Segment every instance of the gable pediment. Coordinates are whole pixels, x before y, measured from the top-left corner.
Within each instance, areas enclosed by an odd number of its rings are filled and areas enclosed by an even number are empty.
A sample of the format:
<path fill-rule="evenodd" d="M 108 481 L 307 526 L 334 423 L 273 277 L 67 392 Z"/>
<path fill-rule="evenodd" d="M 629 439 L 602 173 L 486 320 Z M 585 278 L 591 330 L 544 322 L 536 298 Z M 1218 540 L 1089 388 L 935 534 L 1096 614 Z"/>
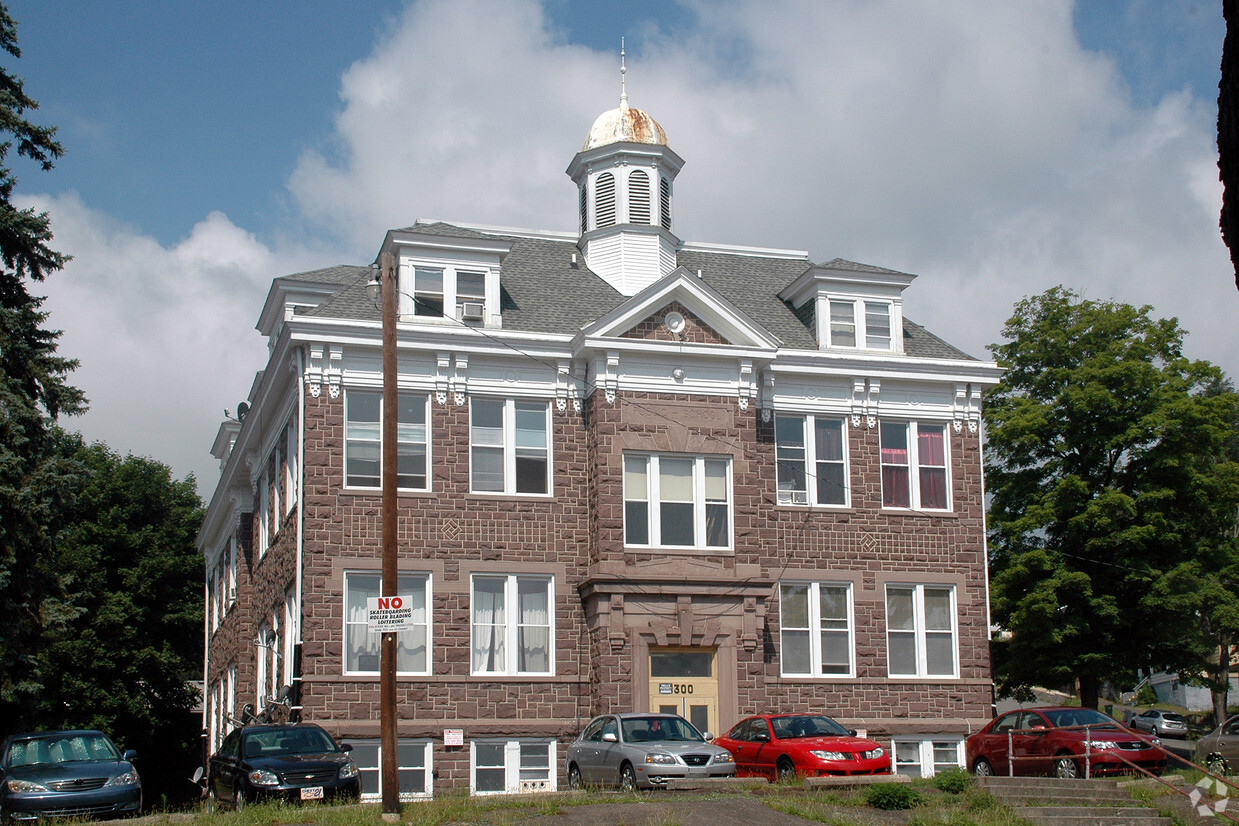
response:
<path fill-rule="evenodd" d="M 587 342 L 605 339 L 626 339 L 652 342 L 685 343 L 773 351 L 781 345 L 779 339 L 687 269 L 680 267 L 582 328 L 580 337 Z"/>

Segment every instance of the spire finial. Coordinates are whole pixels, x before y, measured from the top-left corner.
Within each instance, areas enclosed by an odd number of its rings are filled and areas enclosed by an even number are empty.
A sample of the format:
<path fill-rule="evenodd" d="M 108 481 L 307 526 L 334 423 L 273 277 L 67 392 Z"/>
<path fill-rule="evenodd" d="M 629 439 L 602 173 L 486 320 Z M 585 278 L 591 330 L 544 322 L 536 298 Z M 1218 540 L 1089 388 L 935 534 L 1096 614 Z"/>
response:
<path fill-rule="evenodd" d="M 621 37 L 621 65 L 620 69 L 621 77 L 621 94 L 620 103 L 621 107 L 627 106 L 626 83 L 625 76 L 626 72 L 625 57 L 624 37 Z"/>

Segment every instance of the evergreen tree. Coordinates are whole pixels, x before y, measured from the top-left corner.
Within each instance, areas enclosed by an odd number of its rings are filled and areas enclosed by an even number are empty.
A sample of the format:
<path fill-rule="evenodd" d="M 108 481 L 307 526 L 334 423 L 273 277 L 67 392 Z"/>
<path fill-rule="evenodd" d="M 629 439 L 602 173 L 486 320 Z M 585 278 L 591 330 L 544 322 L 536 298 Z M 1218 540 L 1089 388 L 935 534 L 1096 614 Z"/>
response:
<path fill-rule="evenodd" d="M 14 207 L 11 200 L 17 180 L 8 165 L 11 150 L 47 171 L 62 152 L 53 128 L 36 125 L 25 118 L 38 104 L 25 93 L 23 81 L 0 67 L 0 339 L 0 727 L 5 727 L 27 710 L 40 688 L 32 657 L 50 583 L 40 562 L 46 559 L 66 501 L 74 487 L 73 468 L 53 451 L 52 432 L 57 416 L 85 410 L 85 396 L 66 381 L 76 362 L 56 355 L 58 332 L 45 329 L 47 313 L 41 309 L 43 298 L 29 293 L 30 282 L 40 282 L 63 266 L 68 258 L 50 247 L 52 235 L 47 214 Z M 15 24 L 6 7 L 0 4 L 0 47 L 14 58 L 20 58 Z"/>

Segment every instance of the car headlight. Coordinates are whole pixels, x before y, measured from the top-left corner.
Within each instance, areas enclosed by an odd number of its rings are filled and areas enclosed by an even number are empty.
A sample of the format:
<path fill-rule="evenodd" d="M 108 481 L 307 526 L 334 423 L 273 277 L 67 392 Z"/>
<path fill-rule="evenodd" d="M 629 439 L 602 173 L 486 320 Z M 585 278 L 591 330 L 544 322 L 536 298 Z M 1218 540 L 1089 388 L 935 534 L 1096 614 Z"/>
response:
<path fill-rule="evenodd" d="M 1114 741 L 1097 740 L 1087 741 L 1087 746 L 1092 749 L 1101 750 L 1118 749 L 1118 744 Z"/>
<path fill-rule="evenodd" d="M 677 762 L 672 755 L 663 753 L 652 753 L 646 755 L 645 760 L 647 764 L 673 765 Z"/>
<path fill-rule="evenodd" d="M 276 774 L 267 770 L 258 769 L 248 773 L 248 778 L 251 783 L 255 785 L 269 786 L 278 785 L 279 780 Z"/>
<path fill-rule="evenodd" d="M 139 782 L 137 771 L 131 770 L 120 775 L 114 777 L 107 781 L 106 787 L 137 785 Z"/>
<path fill-rule="evenodd" d="M 342 779 L 348 779 L 357 776 L 358 772 L 358 768 L 354 762 L 350 760 L 340 767 L 339 776 Z"/>
<path fill-rule="evenodd" d="M 6 781 L 6 788 L 11 792 L 19 792 L 23 793 L 38 792 L 46 792 L 51 790 L 44 785 L 32 781 L 16 779 L 10 779 Z"/>
<path fill-rule="evenodd" d="M 837 751 L 811 750 L 809 754 L 820 760 L 847 760 L 849 755 L 846 753 Z"/>
<path fill-rule="evenodd" d="M 733 755 L 729 752 L 723 752 L 715 755 L 713 759 L 713 763 L 719 764 L 734 763 Z"/>
<path fill-rule="evenodd" d="M 874 748 L 874 749 L 867 753 L 866 757 L 870 759 L 875 759 L 883 757 L 885 754 L 884 749 L 879 746 Z"/>

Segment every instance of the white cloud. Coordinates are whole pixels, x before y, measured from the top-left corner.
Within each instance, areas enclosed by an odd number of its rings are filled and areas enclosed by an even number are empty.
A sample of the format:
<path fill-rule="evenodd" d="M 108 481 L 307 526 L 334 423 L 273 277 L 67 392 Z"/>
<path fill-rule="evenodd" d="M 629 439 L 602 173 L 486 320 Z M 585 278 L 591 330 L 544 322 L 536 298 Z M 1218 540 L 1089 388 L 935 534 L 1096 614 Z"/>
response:
<path fill-rule="evenodd" d="M 978 357 L 995 340 L 1015 301 L 1060 282 L 1094 298 L 1153 305 L 1158 316 L 1177 316 L 1190 334 L 1188 352 L 1239 373 L 1232 333 L 1239 297 L 1216 225 L 1221 189 L 1216 180 L 1213 104 L 1177 92 L 1150 109 L 1135 108 L 1113 63 L 1077 44 L 1069 1 L 1014 4 L 956 0 L 924 4 L 838 0 L 695 0 L 697 25 L 686 32 L 647 32 L 639 55 L 629 50 L 627 86 L 631 103 L 656 117 L 687 164 L 676 185 L 676 231 L 687 240 L 807 248 L 817 261 L 839 256 L 921 274 L 906 297 L 906 314 Z M 77 381 L 93 398 L 96 438 L 169 461 L 177 469 L 211 466 L 207 451 L 222 411 L 243 397 L 266 352 L 252 327 L 272 276 L 373 256 L 386 230 L 422 218 L 564 230 L 575 228 L 576 194 L 564 171 L 597 115 L 619 103 L 618 57 L 567 44 L 535 0 L 419 0 L 341 80 L 334 153 L 304 153 L 287 185 L 308 233 L 290 226 L 271 249 L 217 213 L 169 250 L 66 197 L 40 206 L 52 210 L 58 245 L 78 258 L 49 283 L 54 324 L 65 329 L 63 352 L 85 360 Z"/>

